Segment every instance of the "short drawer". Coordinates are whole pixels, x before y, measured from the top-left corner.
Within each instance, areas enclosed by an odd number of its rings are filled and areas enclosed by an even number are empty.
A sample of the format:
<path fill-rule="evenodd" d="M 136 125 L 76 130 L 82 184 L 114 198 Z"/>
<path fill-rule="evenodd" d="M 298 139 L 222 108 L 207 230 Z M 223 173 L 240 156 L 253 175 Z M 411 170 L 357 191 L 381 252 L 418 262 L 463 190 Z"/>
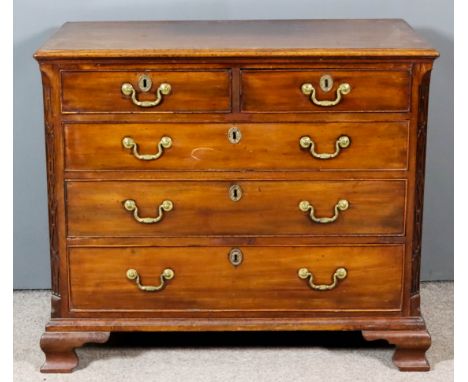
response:
<path fill-rule="evenodd" d="M 75 311 L 169 311 L 173 313 L 186 310 L 195 315 L 201 311 L 233 311 L 237 310 L 250 311 L 351 311 L 371 310 L 388 311 L 400 311 L 401 303 L 404 245 L 382 246 L 248 247 L 239 248 L 243 258 L 241 264 L 233 267 L 228 255 L 232 248 L 217 247 L 107 248 L 71 248 L 69 252 L 71 309 Z"/>
<path fill-rule="evenodd" d="M 408 122 L 400 122 L 319 123 L 269 124 L 264 123 L 254 124 L 75 124 L 65 125 L 66 170 L 169 170 L 173 171 L 202 170 L 344 170 L 407 170 L 408 146 Z"/>
<path fill-rule="evenodd" d="M 231 108 L 231 76 L 229 70 L 215 70 L 211 71 L 146 71 L 142 72 L 124 71 L 62 71 L 62 111 L 66 113 L 122 113 L 197 112 L 229 112 Z M 142 81 L 142 75 L 147 75 L 146 83 Z"/>
<path fill-rule="evenodd" d="M 276 113 L 301 112 L 403 112 L 409 111 L 411 78 L 409 71 L 396 70 L 392 71 L 370 70 L 323 70 L 242 70 L 241 81 L 242 90 L 241 110 L 245 112 L 272 112 Z M 322 90 L 323 86 L 327 91 Z"/>
<path fill-rule="evenodd" d="M 67 201 L 68 235 L 72 237 L 82 236 L 127 237 L 160 236 L 252 235 L 303 235 L 307 236 L 334 235 L 404 235 L 406 180 L 368 180 L 352 181 L 343 181 L 174 181 L 67 181 Z"/>

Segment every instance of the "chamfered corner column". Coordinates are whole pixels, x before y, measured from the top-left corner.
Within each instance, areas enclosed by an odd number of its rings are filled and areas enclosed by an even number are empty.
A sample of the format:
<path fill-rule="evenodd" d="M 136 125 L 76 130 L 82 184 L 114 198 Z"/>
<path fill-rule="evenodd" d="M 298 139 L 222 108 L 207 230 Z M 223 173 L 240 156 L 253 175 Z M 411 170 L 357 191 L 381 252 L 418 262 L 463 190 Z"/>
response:
<path fill-rule="evenodd" d="M 425 354 L 431 345 L 431 339 L 430 335 L 426 329 L 419 329 L 415 330 L 362 330 L 363 338 L 369 341 L 380 340 L 382 339 L 396 346 L 396 349 L 393 358 L 393 363 L 398 367 L 400 371 L 430 371 L 430 366 L 426 358 Z"/>
<path fill-rule="evenodd" d="M 45 355 L 46 359 L 40 370 L 43 373 L 71 373 L 78 364 L 80 360 L 76 354 L 75 349 L 82 346 L 87 343 L 104 343 L 108 341 L 111 332 L 46 332 L 41 336 L 40 345 Z"/>

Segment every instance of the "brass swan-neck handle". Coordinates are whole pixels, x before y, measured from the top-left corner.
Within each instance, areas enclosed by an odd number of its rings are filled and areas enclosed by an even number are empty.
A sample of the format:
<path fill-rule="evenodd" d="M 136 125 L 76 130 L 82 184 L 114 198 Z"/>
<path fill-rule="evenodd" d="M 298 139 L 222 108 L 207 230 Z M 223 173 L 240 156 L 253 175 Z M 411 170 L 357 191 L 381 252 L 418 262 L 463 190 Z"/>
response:
<path fill-rule="evenodd" d="M 301 86 L 301 90 L 304 95 L 310 96 L 310 100 L 316 105 L 322 107 L 329 107 L 334 106 L 340 103 L 343 95 L 348 95 L 351 91 L 351 86 L 347 83 L 343 83 L 339 85 L 336 91 L 336 96 L 335 100 L 318 100 L 316 97 L 316 90 L 314 86 L 310 83 L 305 83 Z"/>
<path fill-rule="evenodd" d="M 175 273 L 172 269 L 168 268 L 163 270 L 163 271 L 160 275 L 160 284 L 156 286 L 145 286 L 141 284 L 140 280 L 140 276 L 136 269 L 128 269 L 126 273 L 126 277 L 130 280 L 134 281 L 140 290 L 148 292 L 152 292 L 161 291 L 165 286 L 166 280 L 170 280 L 174 278 Z"/>
<path fill-rule="evenodd" d="M 346 211 L 349 207 L 349 203 L 347 199 L 343 199 L 338 201 L 334 208 L 334 216 L 330 217 L 326 217 L 318 218 L 314 215 L 315 211 L 313 205 L 308 201 L 301 201 L 299 204 L 299 209 L 304 212 L 309 212 L 309 216 L 312 221 L 316 223 L 325 224 L 331 223 L 337 220 L 339 216 L 340 211 Z"/>
<path fill-rule="evenodd" d="M 172 141 L 171 137 L 167 136 L 162 136 L 157 146 L 158 152 L 155 154 L 140 154 L 138 151 L 138 145 L 132 137 L 127 137 L 122 138 L 122 144 L 124 148 L 132 150 L 132 153 L 137 159 L 147 161 L 155 160 L 159 158 L 163 155 L 165 149 L 172 147 Z"/>
<path fill-rule="evenodd" d="M 136 91 L 132 84 L 128 83 L 124 83 L 121 87 L 121 92 L 126 96 L 131 96 L 132 103 L 137 106 L 145 108 L 158 106 L 163 100 L 163 95 L 169 95 L 172 89 L 171 85 L 167 83 L 161 83 L 156 92 L 156 99 L 153 101 L 139 101 L 136 97 Z"/>
<path fill-rule="evenodd" d="M 335 153 L 317 153 L 315 150 L 315 143 L 310 136 L 302 136 L 299 141 L 300 147 L 306 149 L 308 149 L 312 156 L 318 159 L 330 159 L 334 158 L 338 156 L 342 149 L 349 147 L 351 142 L 349 137 L 347 135 L 343 135 L 338 137 L 335 143 Z"/>
<path fill-rule="evenodd" d="M 136 200 L 128 199 L 123 202 L 123 207 L 128 211 L 133 213 L 134 219 L 140 223 L 147 224 L 152 224 L 157 223 L 162 220 L 163 216 L 164 216 L 164 212 L 168 212 L 172 210 L 174 206 L 173 202 L 170 200 L 165 200 L 159 205 L 158 210 L 159 213 L 157 217 L 140 217 L 138 213 L 138 207 L 135 201 Z"/>
<path fill-rule="evenodd" d="M 340 266 L 334 273 L 332 277 L 332 284 L 315 284 L 313 281 L 314 277 L 312 273 L 306 268 L 300 268 L 298 271 L 298 277 L 304 280 L 309 279 L 308 284 L 311 289 L 319 291 L 326 291 L 331 290 L 337 287 L 339 281 L 346 278 L 348 273 L 346 269 Z"/>

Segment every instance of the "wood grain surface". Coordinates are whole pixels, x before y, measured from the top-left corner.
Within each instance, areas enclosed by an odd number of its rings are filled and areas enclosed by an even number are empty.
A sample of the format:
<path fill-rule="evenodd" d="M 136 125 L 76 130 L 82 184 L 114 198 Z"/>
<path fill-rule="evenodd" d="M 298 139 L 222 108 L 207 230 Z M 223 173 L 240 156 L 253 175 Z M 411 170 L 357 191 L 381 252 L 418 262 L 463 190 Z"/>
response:
<path fill-rule="evenodd" d="M 390 112 L 407 111 L 409 107 L 410 95 L 410 73 L 406 71 L 355 71 L 351 70 L 343 71 L 331 68 L 324 70 L 311 70 L 307 71 L 291 70 L 286 71 L 278 70 L 241 70 L 241 110 L 245 112 L 328 112 L 366 112 L 385 111 Z M 318 106 L 311 101 L 309 96 L 303 94 L 300 87 L 305 83 L 311 83 L 316 90 L 316 97 L 318 101 L 327 100 L 332 101 L 336 99 L 336 91 L 340 84 L 347 83 L 352 87 L 349 94 L 343 95 L 341 100 L 337 105 L 328 107 Z M 326 74 L 332 77 L 334 84 L 331 90 L 327 92 L 322 91 L 319 85 L 320 78 Z"/>
<path fill-rule="evenodd" d="M 383 338 L 397 346 L 394 362 L 401 370 L 429 370 L 424 354 L 431 342 L 420 313 L 419 278 L 429 80 L 432 63 L 439 53 L 423 41 L 403 20 L 312 20 L 113 22 L 66 23 L 35 55 L 40 64 L 44 91 L 52 281 L 52 318 L 41 343 L 47 359 L 43 372 L 70 372 L 78 360 L 73 349 L 87 342 L 105 342 L 110 331 L 295 330 L 363 330 L 367 340 Z M 157 107 L 138 108 L 120 89 L 126 81 L 136 88 L 138 100 L 154 100 L 156 89 L 163 81 L 171 84 L 172 90 Z M 171 136 L 173 143 L 157 161 L 142 162 L 121 145 L 124 136 L 133 137 L 141 154 L 153 154 L 162 135 Z M 313 138 L 318 153 L 333 153 L 338 136 L 348 135 L 352 144 L 331 160 L 318 160 L 298 145 L 301 135 Z M 143 292 L 124 275 L 129 268 L 137 269 L 144 285 L 157 284 L 162 269 L 171 267 L 176 276 L 158 293 Z M 296 275 L 300 267 L 308 267 L 317 284 L 329 284 L 334 270 L 345 266 L 349 275 L 330 291 L 315 291 Z M 174 206 L 157 224 L 141 224 L 122 205 L 126 199 L 136 200 L 140 217 L 154 217 L 162 200 L 173 200 Z M 346 81 L 352 89 L 335 107 L 316 106 L 301 90 L 302 83 L 312 83 L 320 100 L 334 100 L 338 86 Z M 347 198 L 350 207 L 329 224 L 318 224 L 297 207 L 305 199 L 315 207 L 315 217 L 331 217 L 338 200 Z M 237 268 L 228 261 L 228 251 L 235 246 L 241 248 L 245 259 Z M 141 74 L 150 75 L 154 85 L 148 93 L 137 88 Z M 335 82 L 329 92 L 319 89 L 320 77 L 329 73 Z M 227 131 L 235 126 L 243 137 L 236 145 L 228 141 Z M 243 194 L 239 201 L 231 201 L 229 188 L 238 184 Z"/>
<path fill-rule="evenodd" d="M 71 303 L 74 310 L 150 310 L 154 311 L 205 310 L 399 310 L 401 301 L 402 263 L 404 250 L 402 246 L 360 247 L 292 247 L 283 248 L 241 247 L 245 260 L 235 268 L 228 260 L 229 247 L 192 248 L 75 248 L 70 250 L 70 267 Z M 297 271 L 306 266 L 314 275 L 314 282 L 318 284 L 330 284 L 332 276 L 337 268 L 344 267 L 348 270 L 347 278 L 339 282 L 335 289 L 328 291 L 315 291 L 308 286 L 307 281 L 298 278 Z M 167 282 L 167 286 L 159 292 L 147 292 L 139 290 L 134 281 L 126 279 L 126 270 L 135 269 L 140 273 L 142 285 L 158 285 L 160 273 L 166 268 L 172 268 L 176 276 Z"/>
<path fill-rule="evenodd" d="M 109 72 L 91 71 L 86 72 L 64 71 L 62 75 L 62 112 L 73 113 L 101 112 L 120 113 L 126 112 L 139 113 L 178 112 L 229 112 L 231 107 L 230 71 L 210 71 L 172 72 L 168 71 L 152 72 L 142 71 L 138 72 L 116 71 Z M 154 107 L 139 107 L 132 102 L 131 97 L 123 95 L 121 89 L 123 83 L 131 83 L 137 93 L 137 100 L 155 101 L 156 97 L 155 93 L 161 83 L 167 83 L 171 85 L 171 91 L 169 95 L 164 95 L 161 103 Z M 150 92 L 141 92 L 138 87 L 138 79 L 144 73 L 149 76 L 154 84 Z"/>
<path fill-rule="evenodd" d="M 138 237 L 149 236 L 262 235 L 303 235 L 307 236 L 336 235 L 404 235 L 406 182 L 401 180 L 370 181 L 294 181 L 286 182 L 264 181 L 233 182 L 133 182 L 129 181 L 89 182 L 67 182 L 68 236 Z M 158 206 L 165 200 L 171 200 L 174 205 L 173 211 L 165 212 L 162 220 L 155 224 L 143 224 L 136 221 L 132 213 L 124 209 L 123 202 L 128 199 L 135 200 L 139 208 L 139 217 L 158 217 Z M 320 224 L 311 221 L 308 214 L 299 210 L 298 205 L 303 200 L 307 200 L 315 207 L 315 217 L 330 217 L 334 215 L 334 206 L 341 199 L 348 199 L 350 206 L 348 210 L 340 212 L 336 221 L 329 224 Z M 229 189 L 235 183 L 241 187 L 243 195 L 239 202 L 232 201 L 229 196 Z"/>
<path fill-rule="evenodd" d="M 232 57 L 261 56 L 265 57 L 330 56 L 340 56 L 351 57 L 360 56 L 399 57 L 403 56 L 416 57 L 435 57 L 439 54 L 404 21 L 395 19 L 353 20 L 335 20 L 309 20 L 187 21 L 79 22 L 67 23 L 38 50 L 35 55 L 38 59 L 52 59 L 63 58 L 76 59 L 86 57 L 147 57 Z"/>
<path fill-rule="evenodd" d="M 66 169 L 80 171 L 108 170 L 179 171 L 197 170 L 210 171 L 233 170 L 267 170 L 271 171 L 288 170 L 316 171 L 331 170 L 406 170 L 408 163 L 408 149 L 409 127 L 408 122 L 363 122 L 359 123 L 301 123 L 289 124 L 285 123 L 231 124 L 65 124 L 64 129 L 66 144 Z M 139 154 L 154 154 L 158 152 L 157 145 L 164 135 L 172 138 L 172 147 L 165 150 L 163 155 L 156 160 L 149 161 L 139 160 L 132 154 L 132 150 L 124 148 L 121 141 L 125 137 L 132 137 L 138 145 Z M 349 136 L 351 143 L 349 147 L 340 151 L 339 155 L 334 158 L 325 160 L 313 157 L 307 149 L 302 149 L 299 144 L 300 137 L 309 136 L 314 140 L 316 153 L 335 153 L 337 139 L 344 135 Z M 231 143 L 228 139 L 228 131 L 233 128 L 238 128 L 242 139 L 236 144 Z"/>

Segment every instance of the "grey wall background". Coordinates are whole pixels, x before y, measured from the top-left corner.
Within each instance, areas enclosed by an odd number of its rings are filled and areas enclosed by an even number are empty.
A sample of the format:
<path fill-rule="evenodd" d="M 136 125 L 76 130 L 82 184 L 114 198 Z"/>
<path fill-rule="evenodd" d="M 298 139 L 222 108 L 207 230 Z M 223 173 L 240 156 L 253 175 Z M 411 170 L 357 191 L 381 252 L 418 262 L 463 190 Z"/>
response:
<path fill-rule="evenodd" d="M 14 287 L 19 289 L 50 288 L 45 157 L 43 129 L 41 84 L 38 67 L 31 54 L 62 24 L 67 21 L 189 19 L 270 19 L 321 18 L 404 18 L 442 54 L 436 62 L 432 77 L 428 139 L 423 244 L 422 280 L 440 280 L 453 279 L 453 43 L 453 2 L 449 0 L 328 0 L 324 1 L 304 0 L 282 0 L 116 0 L 14 0 Z"/>

